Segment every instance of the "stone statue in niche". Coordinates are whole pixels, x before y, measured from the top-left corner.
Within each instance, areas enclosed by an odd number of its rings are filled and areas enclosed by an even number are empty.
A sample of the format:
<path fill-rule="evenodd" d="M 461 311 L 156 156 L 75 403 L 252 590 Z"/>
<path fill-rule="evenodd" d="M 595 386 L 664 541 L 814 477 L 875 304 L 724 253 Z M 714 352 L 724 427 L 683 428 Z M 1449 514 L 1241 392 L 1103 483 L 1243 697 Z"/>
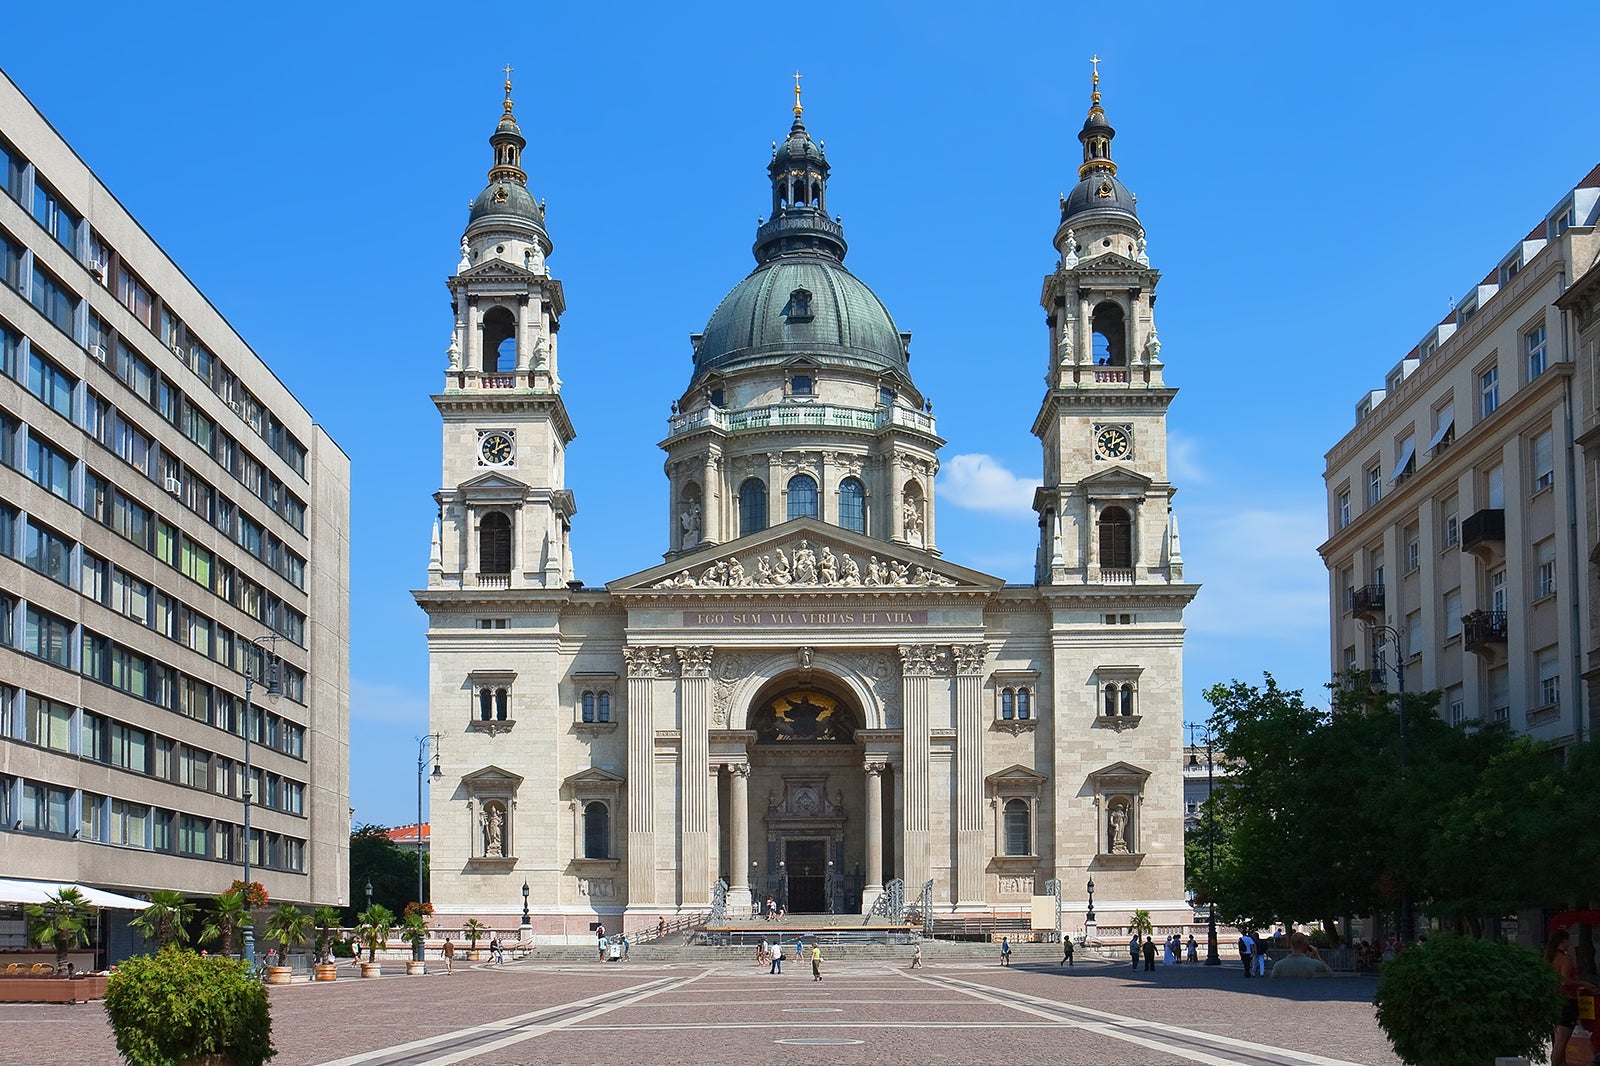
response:
<path fill-rule="evenodd" d="M 903 535 L 906 542 L 912 546 L 919 548 L 923 547 L 923 524 L 921 510 L 917 500 L 909 494 L 903 499 L 902 514 Z"/>
<path fill-rule="evenodd" d="M 484 826 L 485 840 L 484 855 L 488 858 L 502 858 L 504 853 L 503 838 L 503 816 L 497 804 L 489 804 L 484 816 Z"/>
<path fill-rule="evenodd" d="M 542 370 L 546 368 L 548 361 L 548 345 L 545 337 L 541 335 L 535 339 L 531 363 L 534 370 Z"/>
<path fill-rule="evenodd" d="M 701 509 L 698 502 L 691 500 L 686 505 L 680 516 L 680 523 L 682 531 L 680 545 L 683 550 L 691 549 L 699 545 L 701 530 Z"/>
<path fill-rule="evenodd" d="M 1154 363 L 1158 361 L 1160 352 L 1162 346 L 1154 327 L 1152 327 L 1144 347 L 1144 356 L 1147 363 Z"/>
<path fill-rule="evenodd" d="M 1128 854 L 1129 850 L 1126 838 L 1126 831 L 1128 815 L 1126 805 L 1116 804 L 1109 809 L 1108 820 L 1110 828 L 1110 853 L 1115 854 Z"/>
<path fill-rule="evenodd" d="M 525 254 L 525 266 L 531 272 L 537 274 L 545 274 L 545 259 L 542 247 L 536 239 Z"/>

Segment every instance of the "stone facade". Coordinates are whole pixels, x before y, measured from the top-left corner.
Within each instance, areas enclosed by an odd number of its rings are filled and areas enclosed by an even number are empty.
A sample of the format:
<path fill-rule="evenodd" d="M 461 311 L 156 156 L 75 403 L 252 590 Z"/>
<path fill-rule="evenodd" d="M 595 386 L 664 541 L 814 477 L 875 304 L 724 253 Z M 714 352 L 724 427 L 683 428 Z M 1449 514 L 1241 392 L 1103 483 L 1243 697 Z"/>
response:
<path fill-rule="evenodd" d="M 1061 256 L 1042 292 L 1050 327 L 1047 391 L 1033 425 L 1045 457 L 1036 582 L 1018 587 L 942 558 L 935 541 L 936 423 L 906 369 L 909 337 L 844 265 L 843 230 L 825 213 L 828 164 L 799 117 L 769 165 L 774 211 L 757 232 L 757 271 L 733 290 L 694 343 L 694 371 L 664 440 L 669 486 L 665 562 L 593 589 L 573 580 L 568 549 L 575 506 L 560 456 L 573 437 L 553 359 L 563 302 L 560 285 L 526 250 L 551 250 L 541 211 L 527 192 L 509 86 L 489 186 L 475 203 L 452 288 L 458 318 L 443 392 L 444 478 L 427 587 L 414 595 L 429 617 L 431 730 L 440 735 L 441 773 L 432 783 L 432 896 L 438 914 L 506 926 L 529 898 L 530 935 L 557 940 L 708 910 L 720 879 L 733 915 L 771 896 L 795 913 L 866 912 L 896 879 L 911 900 L 931 881 L 934 913 L 1022 914 L 1058 880 L 1068 909 L 1081 909 L 1091 875 L 1101 913 L 1150 908 L 1160 921 L 1189 921 L 1183 896 L 1182 613 L 1198 587 L 1185 583 L 1166 469 L 1165 411 L 1176 392 L 1164 384 L 1143 228 L 1116 173 L 1098 90 L 1083 132 L 1084 166 L 1054 242 Z M 582 358 L 568 368 L 582 388 Z"/>

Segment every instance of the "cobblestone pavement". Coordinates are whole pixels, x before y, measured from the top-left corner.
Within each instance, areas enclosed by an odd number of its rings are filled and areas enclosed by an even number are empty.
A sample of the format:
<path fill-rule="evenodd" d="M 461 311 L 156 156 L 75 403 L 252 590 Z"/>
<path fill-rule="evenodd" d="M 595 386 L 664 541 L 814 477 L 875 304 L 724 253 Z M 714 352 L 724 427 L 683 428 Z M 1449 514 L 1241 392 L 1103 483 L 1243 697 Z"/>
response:
<path fill-rule="evenodd" d="M 271 989 L 276 1066 L 419 1066 L 461 1062 L 493 1066 L 539 1063 L 746 1063 L 754 1061 L 843 1064 L 1049 1063 L 1144 1066 L 1201 1063 L 1217 1066 L 1332 1066 L 1399 1066 L 1373 1019 L 1371 978 L 1286 983 L 1244 978 L 1237 967 L 1176 966 L 1146 974 L 1123 965 L 1085 962 L 1070 970 L 1040 963 L 930 962 L 917 972 L 878 959 L 824 962 L 824 981 L 814 982 L 808 965 L 793 964 L 781 977 L 738 963 L 516 963 L 502 967 L 462 966 L 453 974 L 365 980 L 344 976 L 332 984 L 298 984 Z M 0 1005 L 0 1066 L 112 1066 L 119 1061 L 100 1005 Z"/>

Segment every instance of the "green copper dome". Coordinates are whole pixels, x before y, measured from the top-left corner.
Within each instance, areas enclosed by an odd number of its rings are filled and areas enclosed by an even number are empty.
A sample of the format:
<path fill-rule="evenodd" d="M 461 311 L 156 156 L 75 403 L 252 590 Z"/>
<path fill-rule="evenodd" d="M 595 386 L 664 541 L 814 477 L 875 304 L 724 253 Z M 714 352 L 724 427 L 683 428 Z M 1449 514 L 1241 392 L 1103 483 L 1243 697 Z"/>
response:
<path fill-rule="evenodd" d="M 907 348 L 887 308 L 871 289 L 834 259 L 819 257 L 788 256 L 768 261 L 734 287 L 714 311 L 694 355 L 696 372 L 778 360 L 797 354 L 810 355 L 822 362 L 870 370 L 907 369 Z"/>

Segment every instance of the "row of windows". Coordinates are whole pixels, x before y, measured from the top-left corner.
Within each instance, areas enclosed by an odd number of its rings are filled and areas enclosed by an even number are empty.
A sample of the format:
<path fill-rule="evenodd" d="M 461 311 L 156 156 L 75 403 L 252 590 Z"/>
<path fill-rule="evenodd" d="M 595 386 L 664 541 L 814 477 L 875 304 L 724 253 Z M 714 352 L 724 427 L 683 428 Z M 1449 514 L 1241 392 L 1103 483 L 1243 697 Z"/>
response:
<path fill-rule="evenodd" d="M 242 763 L 90 711 L 7 687 L 0 689 L 0 737 L 5 737 L 149 777 L 236 798 L 241 797 L 245 781 Z M 253 766 L 249 777 L 253 803 L 294 815 L 304 814 L 305 784 Z M 268 731 L 267 713 L 255 707 L 252 714 L 255 736 L 265 741 Z"/>
<path fill-rule="evenodd" d="M 740 537 L 767 529 L 769 517 L 767 485 L 762 479 L 751 477 L 742 482 L 738 491 Z M 866 533 L 866 489 L 860 479 L 851 476 L 840 480 L 837 492 L 837 507 L 839 526 L 857 533 Z M 791 520 L 802 517 L 819 518 L 819 491 L 817 481 L 809 475 L 797 474 L 789 479 L 786 488 L 787 518 Z"/>
<path fill-rule="evenodd" d="M 202 381 L 240 415 L 264 441 L 304 479 L 307 450 L 169 308 L 120 258 L 119 254 L 35 172 L 31 199 L 28 193 L 28 163 L 19 152 L 0 139 L 0 177 L 6 181 L 5 191 L 18 203 L 28 208 L 39 225 L 77 260 Z M 30 298 L 61 331 L 71 336 L 78 296 L 66 285 L 38 265 L 34 266 L 48 284 L 35 283 Z M 92 329 L 85 347 L 105 349 L 108 332 L 103 325 Z M 20 248 L 14 258 L 21 260 Z"/>
<path fill-rule="evenodd" d="M 178 497 L 191 510 L 298 587 L 305 588 L 305 561 L 279 538 L 264 529 L 232 501 L 172 456 L 118 409 L 85 386 L 78 419 L 72 419 L 77 384 L 30 343 L 26 360 L 21 359 L 22 338 L 0 321 L 0 371 L 25 383 L 29 390 L 154 483 Z M 190 434 L 214 440 L 219 462 L 299 531 L 304 532 L 305 504 L 264 471 L 256 460 L 239 450 L 231 438 L 219 431 L 212 435 L 210 421 L 186 404 L 173 403 L 184 425 L 205 427 Z M 46 486 L 68 500 L 72 462 L 65 449 L 52 446 L 64 476 Z M 6 416 L 6 427 L 15 432 L 17 423 Z M 88 484 L 91 489 L 105 485 L 97 478 Z M 96 501 L 92 495 L 85 500 L 86 511 Z"/>
<path fill-rule="evenodd" d="M 243 728 L 242 700 L 229 692 L 177 670 L 167 664 L 27 603 L 18 635 L 15 631 L 18 605 L 8 594 L 0 594 L 0 646 L 15 647 L 24 653 L 109 686 L 134 697 L 240 736 Z M 304 759 L 305 728 L 274 713 L 257 710 L 252 739 L 293 757 Z M 284 695 L 303 706 L 305 674 L 289 663 L 279 663 Z M 240 656 L 249 658 L 251 672 L 259 676 L 261 650 L 253 645 L 240 649 Z"/>
<path fill-rule="evenodd" d="M 242 826 L 143 804 L 21 778 L 0 776 L 0 827 L 16 831 L 74 838 L 85 841 L 227 862 L 239 861 L 239 843 L 244 837 Z M 305 870 L 305 840 L 296 837 L 255 829 L 251 831 L 251 861 L 257 868 L 299 873 Z"/>

